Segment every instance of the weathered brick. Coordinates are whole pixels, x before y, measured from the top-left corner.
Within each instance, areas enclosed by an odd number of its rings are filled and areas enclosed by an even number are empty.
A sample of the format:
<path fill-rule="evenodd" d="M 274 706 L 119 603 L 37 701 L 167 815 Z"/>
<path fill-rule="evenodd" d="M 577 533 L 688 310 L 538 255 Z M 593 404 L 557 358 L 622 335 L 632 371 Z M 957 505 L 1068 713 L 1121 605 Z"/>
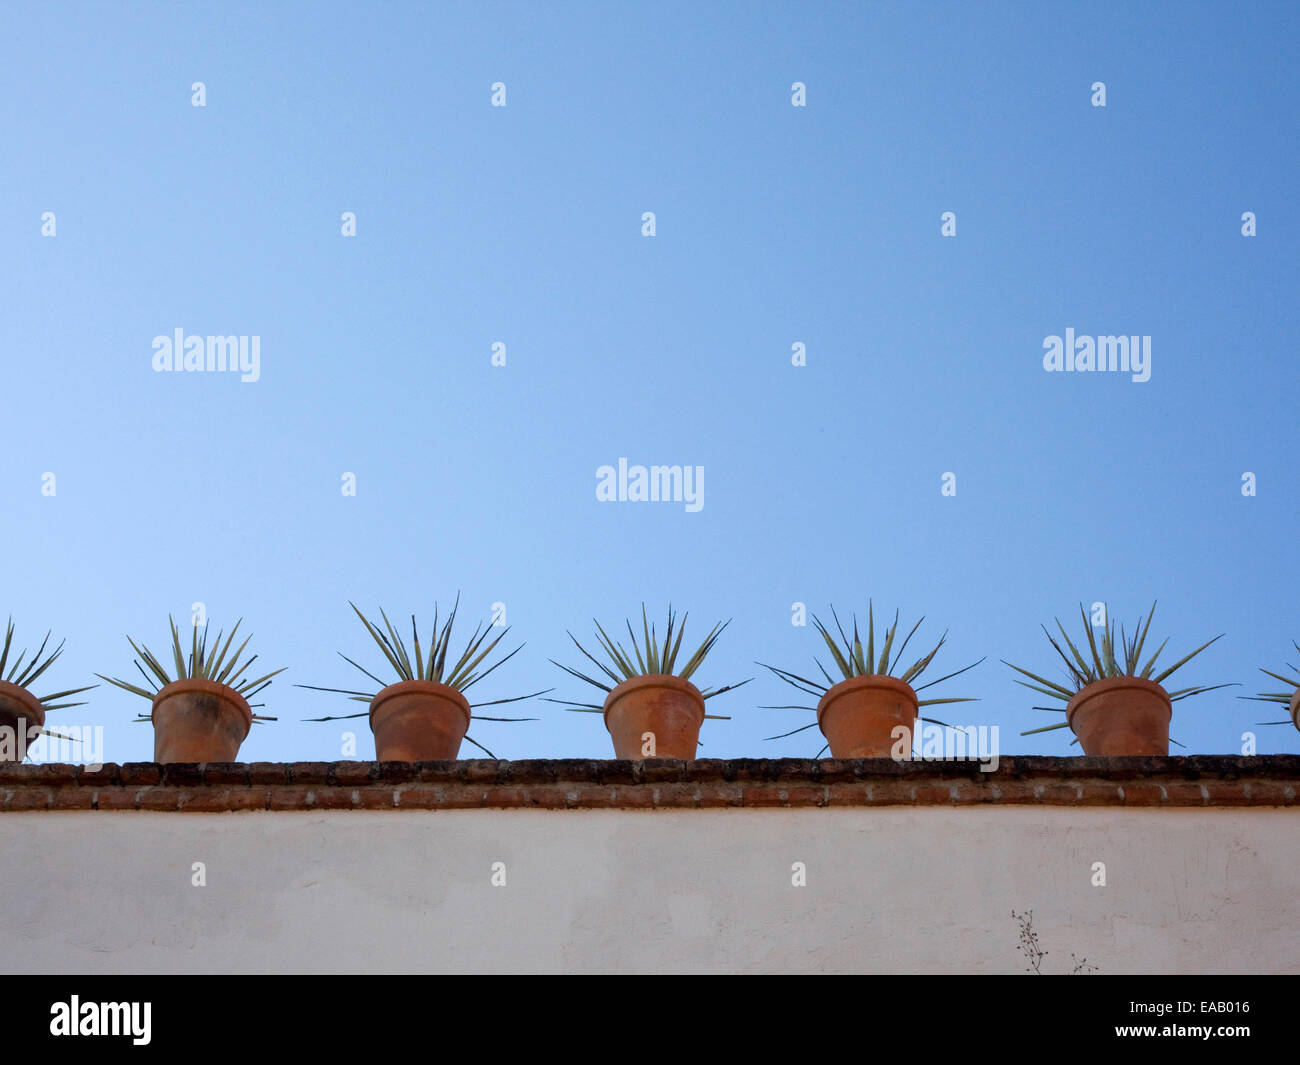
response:
<path fill-rule="evenodd" d="M 1113 805 L 1117 800 L 1117 785 L 1108 782 L 1089 780 L 1080 780 L 1079 785 L 1079 792 L 1073 804 L 1088 806 Z"/>
<path fill-rule="evenodd" d="M 726 772 L 727 763 L 725 759 L 699 759 L 686 764 L 685 781 L 701 785 L 721 783 L 727 781 Z"/>
<path fill-rule="evenodd" d="M 356 807 L 363 809 L 394 809 L 396 788 L 376 785 L 354 790 L 357 796 Z"/>
<path fill-rule="evenodd" d="M 828 798 L 826 786 L 818 784 L 792 784 L 785 789 L 788 804 L 796 806 L 823 806 L 828 804 Z"/>
<path fill-rule="evenodd" d="M 818 779 L 826 784 L 837 783 L 849 783 L 854 781 L 856 777 L 854 762 L 850 760 L 829 758 L 819 761 L 817 771 Z"/>
<path fill-rule="evenodd" d="M 251 787 L 243 788 L 231 788 L 226 792 L 228 809 L 235 812 L 255 811 L 268 809 L 270 792 L 265 789 Z"/>
<path fill-rule="evenodd" d="M 161 786 L 140 788 L 138 795 L 137 808 L 141 810 L 158 811 L 174 811 L 180 809 L 182 802 L 188 791 L 181 787 Z"/>
<path fill-rule="evenodd" d="M 243 763 L 206 763 L 204 769 L 204 781 L 209 785 L 246 785 L 249 781 L 247 765 Z"/>
<path fill-rule="evenodd" d="M 525 790 L 523 805 L 547 809 L 562 809 L 568 806 L 576 805 L 576 793 L 572 792 L 570 788 L 562 785 L 535 785 Z"/>
<path fill-rule="evenodd" d="M 1117 790 L 1124 805 L 1131 806 L 1156 806 L 1163 805 L 1165 798 L 1165 790 L 1161 785 L 1136 781 L 1127 781 L 1117 786 Z"/>
<path fill-rule="evenodd" d="M 868 804 L 868 792 L 870 786 L 864 783 L 839 783 L 826 785 L 827 805 L 836 806 L 860 806 Z"/>
<path fill-rule="evenodd" d="M 549 760 L 539 759 L 532 759 L 509 762 L 503 767 L 501 779 L 506 780 L 515 785 L 532 784 L 548 784 L 554 782 L 556 777 L 553 765 Z"/>
<path fill-rule="evenodd" d="M 94 787 L 105 786 L 118 783 L 119 779 L 120 766 L 113 763 L 107 763 L 96 769 L 85 766 L 79 767 L 78 778 L 78 784 L 82 787 Z"/>
<path fill-rule="evenodd" d="M 86 788 L 55 788 L 49 792 L 51 799 L 49 808 L 55 810 L 89 810 L 94 809 L 94 791 Z"/>
<path fill-rule="evenodd" d="M 400 783 L 415 781 L 443 785 L 450 785 L 462 782 L 466 779 L 466 770 L 467 762 L 454 760 L 433 760 L 411 763 L 411 774 L 400 781 L 394 777 L 391 782 Z M 390 783 L 389 778 L 381 776 L 379 779 Z"/>
<path fill-rule="evenodd" d="M 617 785 L 629 785 L 637 783 L 638 779 L 636 762 L 629 760 L 609 760 L 597 762 L 597 778 L 601 783 Z"/>
<path fill-rule="evenodd" d="M 299 762 L 291 763 L 288 767 L 290 781 L 295 784 L 308 785 L 325 785 L 329 783 L 331 763 L 323 762 Z"/>
<path fill-rule="evenodd" d="M 499 782 L 501 773 L 501 767 L 507 763 L 485 760 L 471 760 L 462 764 L 457 776 L 466 783 L 473 785 L 491 785 Z M 431 779 L 422 772 L 421 780 Z"/>
<path fill-rule="evenodd" d="M 416 783 L 392 786 L 387 789 L 394 809 L 409 809 L 432 808 L 436 807 L 437 792 L 443 789 Z"/>
<path fill-rule="evenodd" d="M 686 780 L 688 763 L 678 759 L 662 758 L 644 759 L 638 763 L 639 769 L 639 779 L 647 783 L 659 783 L 680 782 Z"/>
<path fill-rule="evenodd" d="M 323 785 L 305 787 L 301 802 L 305 803 L 309 792 L 312 798 L 312 804 L 309 808 L 315 810 L 354 809 L 353 794 L 354 789 L 350 788 Z M 288 804 L 298 796 L 281 797 L 277 788 L 269 791 L 269 808 L 273 810 L 302 808 Z"/>
<path fill-rule="evenodd" d="M 1235 783 L 1216 781 L 1202 781 L 1208 795 L 1210 805 L 1221 806 L 1242 806 L 1251 805 L 1251 786 L 1259 782 Z"/>
<path fill-rule="evenodd" d="M 619 789 L 612 785 L 584 784 L 576 784 L 568 788 L 576 797 L 576 806 L 583 808 L 611 808 L 617 806 Z"/>
<path fill-rule="evenodd" d="M 891 780 L 884 779 L 871 781 L 866 787 L 865 805 L 911 805 L 915 803 L 914 786 L 905 780 Z"/>
<path fill-rule="evenodd" d="M 518 808 L 528 805 L 526 797 L 529 789 L 517 786 L 498 785 L 478 789 L 481 793 L 481 805 L 496 808 Z"/>
<path fill-rule="evenodd" d="M 598 764 L 595 760 L 587 759 L 557 759 L 552 762 L 555 775 L 554 779 L 558 782 L 576 781 L 585 783 L 597 779 L 596 772 Z"/>
<path fill-rule="evenodd" d="M 416 763 L 384 761 L 375 763 L 375 768 L 372 778 L 373 783 L 394 786 L 416 780 L 419 776 L 419 770 Z M 454 775 L 454 763 L 444 763 Z M 426 765 L 433 765 L 436 763 L 422 763 Z"/>
<path fill-rule="evenodd" d="M 1183 806 L 1204 806 L 1207 801 L 1206 793 L 1200 781 L 1172 780 L 1164 785 L 1167 804 Z M 1112 786 L 1111 790 L 1114 791 L 1116 786 Z"/>
<path fill-rule="evenodd" d="M 1049 781 L 1043 783 L 1040 787 L 1035 789 L 1035 797 L 1038 802 L 1056 805 L 1072 805 L 1078 802 L 1079 790 L 1074 784 L 1066 782 Z"/>
<path fill-rule="evenodd" d="M 135 787 L 110 787 L 97 789 L 93 793 L 95 797 L 96 809 L 102 812 L 113 812 L 137 809 L 137 797 L 142 789 Z"/>
<path fill-rule="evenodd" d="M 247 764 L 248 778 L 250 784 L 271 786 L 289 783 L 288 765 L 283 763 L 253 762 Z"/>
<path fill-rule="evenodd" d="M 698 805 L 702 808 L 739 807 L 744 805 L 743 797 L 744 789 L 741 784 L 720 782 L 709 784 L 696 784 L 699 795 Z"/>
<path fill-rule="evenodd" d="M 167 763 L 159 766 L 161 783 L 168 786 L 179 787 L 195 787 L 203 784 L 205 780 L 204 766 L 196 763 Z"/>
<path fill-rule="evenodd" d="M 996 797 L 994 786 L 997 779 L 996 774 L 985 774 L 981 773 L 961 785 L 961 789 L 968 802 L 988 802 L 995 801 Z"/>
<path fill-rule="evenodd" d="M 953 786 L 946 784 L 914 784 L 911 789 L 913 802 L 922 805 L 950 805 L 954 802 L 953 793 Z"/>
<path fill-rule="evenodd" d="M 376 763 L 351 761 L 340 761 L 331 764 L 328 779 L 337 786 L 344 787 L 357 787 L 366 785 L 370 782 Z"/>
<path fill-rule="evenodd" d="M 913 778 L 932 779 L 939 774 L 938 768 L 946 764 L 941 762 L 928 762 L 908 760 L 897 760 L 887 757 L 880 758 L 866 758 L 852 760 L 856 777 L 860 780 L 874 781 L 879 780 L 883 781 Z"/>
<path fill-rule="evenodd" d="M 264 789 L 268 799 L 267 808 L 273 811 L 284 810 L 297 810 L 317 807 L 318 792 L 324 789 L 308 785 L 298 785 L 294 784 L 271 787 Z M 313 793 L 313 803 L 311 807 L 307 806 L 306 801 L 309 793 Z"/>
<path fill-rule="evenodd" d="M 744 784 L 775 781 L 779 774 L 777 760 L 758 758 L 730 760 L 726 768 L 726 779 Z"/>
<path fill-rule="evenodd" d="M 79 776 L 79 767 L 74 764 L 52 763 L 41 764 L 28 766 L 31 775 L 30 779 L 33 785 L 49 787 L 60 787 L 77 786 Z"/>
<path fill-rule="evenodd" d="M 752 783 L 744 785 L 743 792 L 743 806 L 748 807 L 766 807 L 783 806 L 788 804 L 788 789 L 774 784 Z"/>
<path fill-rule="evenodd" d="M 618 795 L 618 804 L 620 809 L 651 809 L 655 808 L 654 786 L 619 786 Z"/>
<path fill-rule="evenodd" d="M 211 813 L 236 812 L 266 809 L 268 793 L 264 790 L 244 787 L 217 787 L 190 791 L 182 796 L 179 807 L 182 812 Z"/>
<path fill-rule="evenodd" d="M 1250 780 L 1245 783 L 1243 788 L 1249 805 L 1254 806 L 1281 806 L 1290 805 L 1286 792 L 1286 785 L 1280 781 L 1258 780 Z"/>
<path fill-rule="evenodd" d="M 484 789 L 477 786 L 460 786 L 447 788 L 435 787 L 428 789 L 436 795 L 438 808 L 447 810 L 480 808 L 484 805 L 483 798 Z"/>
<path fill-rule="evenodd" d="M 124 763 L 120 769 L 119 778 L 123 785 L 134 786 L 159 784 L 161 777 L 161 767 L 156 763 Z"/>
<path fill-rule="evenodd" d="M 776 760 L 776 780 L 781 781 L 795 781 L 804 782 L 820 779 L 820 764 L 818 760 L 788 758 Z"/>
<path fill-rule="evenodd" d="M 5 805 L 6 812 L 20 812 L 50 809 L 55 790 L 50 788 L 35 786 L 11 789 L 8 793 L 9 797 Z"/>
<path fill-rule="evenodd" d="M 653 787 L 654 801 L 656 808 L 693 808 L 699 805 L 698 791 L 707 785 L 699 785 L 691 783 L 674 782 L 658 784 Z"/>

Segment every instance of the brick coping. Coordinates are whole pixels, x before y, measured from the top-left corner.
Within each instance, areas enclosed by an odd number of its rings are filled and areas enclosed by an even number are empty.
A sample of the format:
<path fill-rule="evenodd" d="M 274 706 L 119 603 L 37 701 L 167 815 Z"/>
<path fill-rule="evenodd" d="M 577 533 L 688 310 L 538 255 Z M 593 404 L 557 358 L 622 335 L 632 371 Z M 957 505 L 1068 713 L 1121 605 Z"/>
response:
<path fill-rule="evenodd" d="M 579 759 L 501 761 L 485 760 L 416 763 L 342 762 L 164 764 L 148 763 L 107 764 L 95 771 L 78 765 L 0 765 L 0 812 L 80 810 L 198 812 L 511 808 L 564 809 L 818 808 L 825 807 L 1018 805 L 1182 807 L 1293 807 L 1300 795 L 1300 755 L 1101 758 L 1006 757 L 993 772 L 982 772 L 977 761 L 934 761 L 771 759 L 614 761 Z"/>

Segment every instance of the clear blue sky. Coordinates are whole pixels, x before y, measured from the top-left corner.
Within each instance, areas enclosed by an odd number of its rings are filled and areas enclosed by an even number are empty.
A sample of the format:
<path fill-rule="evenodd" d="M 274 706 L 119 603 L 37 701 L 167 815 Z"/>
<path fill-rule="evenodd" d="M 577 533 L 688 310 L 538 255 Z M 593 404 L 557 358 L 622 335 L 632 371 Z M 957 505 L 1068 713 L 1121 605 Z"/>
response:
<path fill-rule="evenodd" d="M 710 705 L 734 720 L 705 723 L 703 756 L 812 755 L 819 734 L 761 742 L 812 717 L 755 708 L 791 695 L 753 660 L 810 669 L 816 634 L 790 624 L 791 603 L 928 615 L 921 636 L 952 630 L 937 666 L 989 661 L 943 688 L 981 698 L 947 717 L 1002 728 L 1002 753 L 1071 753 L 1068 731 L 1020 740 L 1019 731 L 1048 721 L 998 658 L 1056 671 L 1039 624 L 1099 599 L 1129 620 L 1159 597 L 1156 630 L 1176 657 L 1221 631 L 1228 635 L 1179 674 L 1189 683 L 1243 682 L 1177 705 L 1172 733 L 1194 752 L 1237 752 L 1242 731 L 1285 712 L 1234 698 L 1296 656 L 1296 264 L 1297 5 L 1117 4 L 50 4 L 7 7 L 0 57 L 0 331 L 5 365 L 0 606 L 30 644 L 52 626 L 69 648 L 49 679 L 70 684 L 131 670 L 126 632 L 156 648 L 200 600 L 217 626 L 244 615 L 262 664 L 291 666 L 266 694 L 279 723 L 256 728 L 241 752 L 249 761 L 338 758 L 341 728 L 299 719 L 361 707 L 292 684 L 352 686 L 358 676 L 334 652 L 379 659 L 346 602 L 425 620 L 460 589 L 467 619 L 502 601 L 524 649 L 480 693 L 495 698 L 548 686 L 587 700 L 547 659 L 575 660 L 564 633 L 671 603 L 692 613 L 689 641 L 719 617 L 736 619 L 697 678 L 706 685 L 758 678 Z M 609 756 L 601 719 L 537 702 L 538 723 L 478 726 L 472 733 L 503 757 Z M 1044 373 L 1042 340 L 1065 332 L 1152 336 L 1152 378 Z M 152 372 L 152 339 L 173 332 L 261 336 L 261 378 Z M 705 508 L 596 501 L 596 467 L 629 461 L 705 467 Z M 128 723 L 145 701 L 103 686 L 88 707 L 51 718 L 105 725 L 108 761 L 149 759 L 150 728 Z M 1294 729 L 1258 729 L 1260 752 L 1297 750 Z M 341 212 L 356 212 L 357 237 L 340 236 Z M 807 83 L 807 108 L 791 107 L 792 82 Z M 942 212 L 957 213 L 957 237 L 940 236 Z M 1242 212 L 1257 213 L 1258 236 L 1241 236 Z M 1241 496 L 1242 472 L 1257 474 L 1258 497 Z M 1090 105 L 1092 82 L 1106 82 L 1107 107 Z M 207 107 L 191 107 L 192 82 L 206 83 Z M 807 344 L 807 367 L 790 365 L 793 342 Z M 495 81 L 507 84 L 507 107 L 490 106 Z M 642 212 L 656 212 L 657 235 L 641 236 Z M 342 473 L 357 474 L 356 498 L 341 495 Z M 495 341 L 507 344 L 507 366 L 489 364 Z M 56 213 L 57 237 L 40 235 L 45 211 Z M 358 757 L 374 751 L 360 719 Z"/>

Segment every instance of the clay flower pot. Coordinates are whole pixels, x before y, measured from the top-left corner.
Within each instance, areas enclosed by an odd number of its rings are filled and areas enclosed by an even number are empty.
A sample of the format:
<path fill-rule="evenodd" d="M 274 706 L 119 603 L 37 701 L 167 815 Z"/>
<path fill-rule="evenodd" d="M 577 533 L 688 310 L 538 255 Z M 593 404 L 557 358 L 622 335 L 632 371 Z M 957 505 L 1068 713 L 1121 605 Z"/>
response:
<path fill-rule="evenodd" d="M 155 761 L 161 763 L 233 762 L 238 760 L 239 748 L 251 728 L 252 713 L 247 701 L 232 688 L 203 678 L 184 678 L 165 685 L 154 697 L 152 714 L 155 736 Z"/>
<path fill-rule="evenodd" d="M 24 688 L 11 683 L 0 681 L 0 729 L 8 729 L 0 756 L 0 762 L 20 762 L 27 748 L 40 732 L 45 718 L 44 708 L 37 698 Z"/>
<path fill-rule="evenodd" d="M 618 685 L 607 696 L 604 703 L 604 721 L 613 741 L 616 759 L 639 760 L 647 757 L 670 758 L 690 761 L 695 759 L 699 733 L 705 714 L 705 701 L 700 691 L 690 682 L 674 675 L 649 674 L 635 677 Z M 653 756 L 643 753 L 649 741 L 648 733 L 653 736 Z"/>
<path fill-rule="evenodd" d="M 896 678 L 884 675 L 870 675 L 851 678 L 834 685 L 820 699 L 817 709 L 818 725 L 829 743 L 831 756 L 835 758 L 893 757 L 894 748 L 901 743 L 905 758 L 911 757 L 913 735 L 918 712 L 918 697 L 910 685 Z M 895 737 L 894 730 L 900 726 L 907 728 L 906 737 Z"/>
<path fill-rule="evenodd" d="M 471 720 L 471 709 L 465 696 L 455 688 L 434 681 L 408 680 L 385 687 L 371 700 L 369 721 L 375 738 L 377 760 L 411 762 L 456 759 Z"/>
<path fill-rule="evenodd" d="M 1070 699 L 1066 707 L 1067 719 L 1085 754 L 1092 756 L 1167 756 L 1169 748 L 1169 724 L 1172 714 L 1171 701 L 1165 689 L 1153 681 L 1135 677 L 1113 677 L 1094 682 L 1084 687 Z"/>

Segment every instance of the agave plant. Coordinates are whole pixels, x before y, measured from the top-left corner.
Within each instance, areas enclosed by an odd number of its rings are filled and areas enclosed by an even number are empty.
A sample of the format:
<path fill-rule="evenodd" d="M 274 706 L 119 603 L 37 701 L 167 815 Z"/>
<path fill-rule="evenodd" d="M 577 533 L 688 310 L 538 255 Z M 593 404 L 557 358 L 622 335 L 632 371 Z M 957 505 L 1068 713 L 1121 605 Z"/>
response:
<path fill-rule="evenodd" d="M 856 613 L 853 617 L 853 634 L 851 640 L 832 606 L 831 611 L 840 640 L 838 644 L 828 628 L 816 615 L 812 616 L 813 624 L 825 642 L 839 678 L 833 677 L 815 656 L 814 660 L 826 683 L 760 662 L 756 662 L 796 689 L 819 698 L 837 684 L 855 677 L 872 676 L 890 676 L 910 685 L 917 693 L 965 672 L 983 662 L 983 657 L 967 666 L 919 686 L 913 684 L 930 665 L 947 638 L 946 630 L 933 648 L 899 673 L 898 666 L 911 639 L 925 619 L 923 615 L 914 625 L 895 652 L 894 648 L 899 622 L 898 609 L 892 624 L 884 631 L 879 657 L 877 656 L 873 604 L 869 599 L 867 644 L 863 646 Z M 918 707 L 978 700 L 968 697 L 918 698 Z M 817 706 L 781 705 L 760 707 L 761 709 L 800 710 L 816 711 Z M 766 739 L 780 739 L 816 727 L 815 722 Z M 944 724 L 921 716 L 919 720 Z M 828 743 L 817 756 L 830 748 Z"/>
<path fill-rule="evenodd" d="M 370 692 L 305 685 L 295 686 L 309 689 L 347 695 L 351 700 L 370 703 L 381 690 L 396 682 L 419 680 L 440 683 L 464 693 L 515 655 L 524 645 L 520 645 L 490 665 L 483 665 L 509 631 L 508 625 L 490 642 L 492 627 L 480 621 L 461 654 L 448 665 L 452 629 L 459 609 L 459 595 L 440 630 L 437 603 L 426 656 L 422 648 L 415 616 L 411 616 L 412 648 L 408 646 L 381 608 L 380 613 L 386 633 L 367 617 L 353 604 L 349 604 L 397 674 L 397 681 L 386 682 L 340 651 L 338 655 L 377 684 L 378 688 Z M 536 718 L 489 717 L 472 712 L 477 708 L 521 701 L 543 695 L 553 688 L 532 693 L 470 704 L 472 718 L 481 721 L 528 721 Z M 369 711 L 304 720 L 318 722 L 366 717 Z M 495 759 L 495 754 L 466 734 L 465 739 Z"/>
<path fill-rule="evenodd" d="M 1080 612 L 1087 638 L 1089 655 L 1085 656 L 1067 634 L 1059 619 L 1055 619 L 1062 638 L 1069 651 L 1068 655 L 1044 625 L 1042 629 L 1067 667 L 1068 683 L 1062 684 L 1045 678 L 1003 660 L 1005 664 L 1036 683 L 1016 680 L 1021 685 L 1066 703 L 1085 687 L 1100 680 L 1119 677 L 1136 677 L 1160 684 L 1194 657 L 1221 638 L 1223 634 L 1213 638 L 1153 677 L 1157 659 L 1168 643 L 1166 638 L 1144 663 L 1141 657 L 1156 605 L 1155 601 L 1145 618 L 1139 617 L 1132 638 L 1128 637 L 1121 623 L 1117 645 L 1113 624 L 1108 618 L 1099 643 L 1095 637 L 1084 607 L 1080 603 Z M 1221 684 L 1210 686 L 1193 686 L 1169 692 L 1169 700 L 1173 702 L 1231 685 Z M 1025 731 L 1020 735 L 1030 735 L 1068 727 L 1068 720 L 1059 723 Z M 1065 713 L 1065 705 L 1033 708 Z"/>
<path fill-rule="evenodd" d="M 1291 687 L 1291 691 L 1273 692 L 1261 692 L 1254 696 L 1239 696 L 1239 698 L 1281 704 L 1288 707 L 1295 695 L 1295 691 L 1300 687 L 1300 669 L 1288 663 L 1287 667 L 1298 675 L 1294 678 L 1289 677 L 1261 668 L 1261 672 Z M 1289 718 L 1275 722 L 1259 722 L 1264 725 L 1283 724 L 1293 724 Z M 1300 645 L 1293 640 L 1293 646 L 1300 653 Z"/>
<path fill-rule="evenodd" d="M 270 685 L 273 677 L 284 671 L 287 666 L 255 679 L 244 679 L 246 673 L 259 655 L 241 659 L 252 635 L 246 637 L 233 654 L 229 652 L 242 621 L 238 621 L 222 644 L 223 630 L 219 630 L 210 650 L 208 644 L 209 626 L 205 625 L 201 639 L 197 625 L 193 626 L 191 645 L 187 655 L 183 647 L 178 627 L 169 614 L 172 639 L 172 659 L 175 675 L 170 675 L 158 657 L 145 646 L 136 644 L 128 635 L 128 641 L 138 657 L 133 663 L 147 684 L 147 688 L 125 681 L 97 674 L 102 680 L 152 701 L 163 687 L 180 679 L 204 679 L 229 687 L 246 700 L 252 709 L 266 704 L 250 701 Z M 272 717 L 252 714 L 254 721 L 277 720 Z M 151 721 L 151 715 L 141 714 L 136 721 Z"/>
<path fill-rule="evenodd" d="M 11 617 L 7 624 L 3 647 L 0 651 L 0 680 L 27 689 L 46 672 L 62 653 L 66 639 L 46 656 L 45 652 L 51 633 L 47 634 L 34 656 L 27 660 L 27 652 L 24 648 L 5 674 L 5 668 L 9 660 L 15 628 Z M 99 685 L 92 685 L 75 689 L 61 691 L 42 697 L 37 697 L 46 712 L 85 705 L 85 702 L 61 702 L 57 701 L 86 692 Z"/>
<path fill-rule="evenodd" d="M 695 650 L 678 669 L 687 615 L 683 615 L 679 622 L 670 604 L 664 638 L 660 642 L 655 625 L 648 621 L 645 605 L 642 603 L 643 631 L 640 644 L 629 619 L 626 623 L 632 649 L 631 653 L 620 643 L 610 638 L 598 621 L 593 618 L 598 640 L 608 661 L 602 661 L 587 651 L 571 632 L 566 633 L 579 651 L 600 670 L 610 684 L 551 659 L 552 663 L 571 675 L 607 693 L 620 684 L 639 676 L 660 674 L 674 675 L 688 681 L 701 665 L 730 621 L 717 623 Z M 603 713 L 603 704 L 570 702 L 565 700 L 549 699 L 575 712 Z M 749 683 L 749 679 L 738 683 L 700 690 L 701 697 L 706 700 Z M 725 715 L 706 714 L 705 718 L 730 719 Z"/>

